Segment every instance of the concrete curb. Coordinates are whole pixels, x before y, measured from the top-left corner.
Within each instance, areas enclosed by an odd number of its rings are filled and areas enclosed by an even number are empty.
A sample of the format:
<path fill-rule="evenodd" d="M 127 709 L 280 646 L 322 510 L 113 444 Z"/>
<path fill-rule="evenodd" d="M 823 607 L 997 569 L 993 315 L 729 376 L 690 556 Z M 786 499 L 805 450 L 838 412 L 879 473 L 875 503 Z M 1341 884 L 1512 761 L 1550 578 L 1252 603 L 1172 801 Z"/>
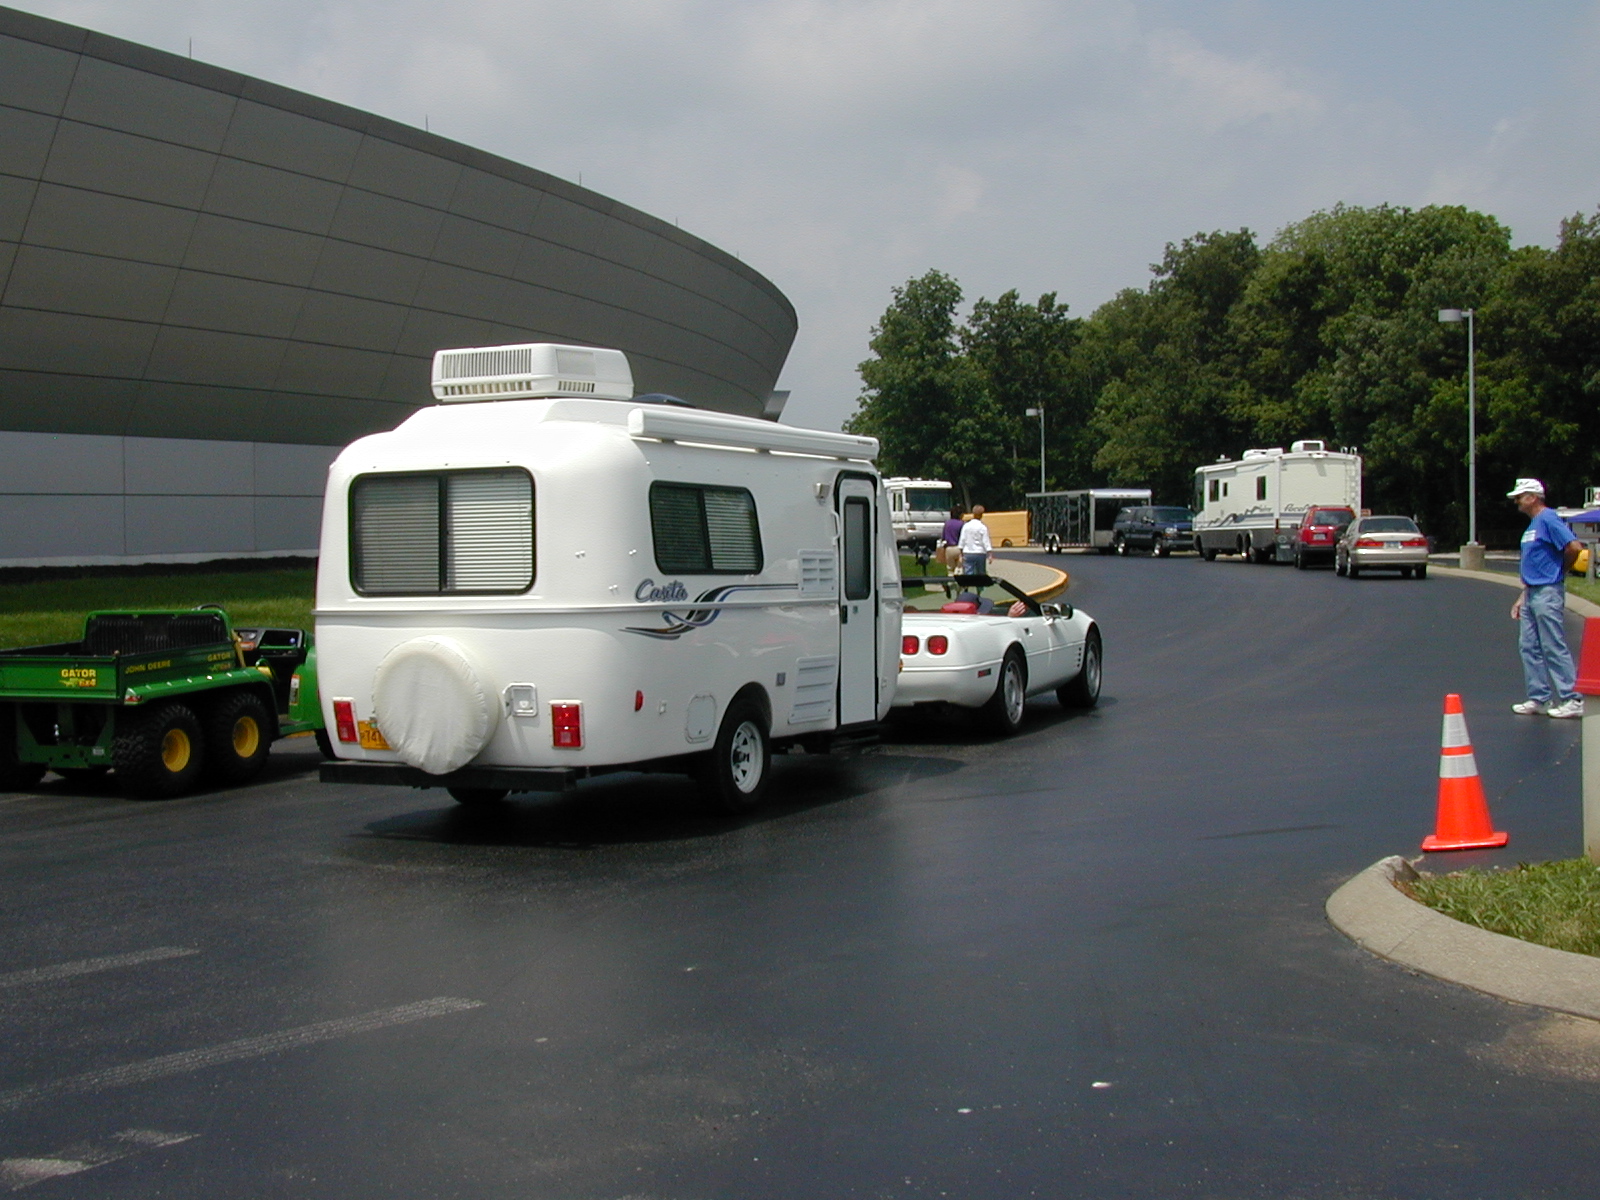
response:
<path fill-rule="evenodd" d="M 1522 585 L 1519 576 L 1499 572 L 1467 570 L 1430 563 L 1428 572 L 1445 576 L 1481 580 L 1520 589 Z M 1571 611 L 1583 617 L 1600 617 L 1600 606 L 1569 592 L 1565 598 L 1565 606 Z"/>
<path fill-rule="evenodd" d="M 1368 951 L 1409 969 L 1505 999 L 1600 1020 L 1600 958 L 1553 949 L 1491 932 L 1456 921 L 1406 896 L 1396 885 L 1397 880 L 1417 878 L 1415 870 L 1399 855 L 1378 861 L 1342 885 L 1326 900 L 1326 913 L 1335 928 Z"/>
<path fill-rule="evenodd" d="M 997 556 L 991 567 L 991 573 L 1006 578 L 1036 600 L 1043 602 L 1054 598 L 1070 586 L 1070 577 L 1066 572 L 1041 564 L 1001 559 Z M 1008 569 L 1003 573 L 994 569 L 1003 564 Z"/>

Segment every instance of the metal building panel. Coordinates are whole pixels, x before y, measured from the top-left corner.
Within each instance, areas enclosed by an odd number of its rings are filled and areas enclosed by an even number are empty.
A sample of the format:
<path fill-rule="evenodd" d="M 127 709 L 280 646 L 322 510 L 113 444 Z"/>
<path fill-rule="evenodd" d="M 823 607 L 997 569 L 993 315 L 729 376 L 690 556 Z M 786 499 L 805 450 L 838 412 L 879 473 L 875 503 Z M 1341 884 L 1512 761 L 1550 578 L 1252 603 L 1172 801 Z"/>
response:
<path fill-rule="evenodd" d="M 444 215 L 442 211 L 350 187 L 344 193 L 330 231 L 334 237 L 365 245 L 424 258 L 430 255 Z"/>
<path fill-rule="evenodd" d="M 348 242 L 330 239 L 324 242 L 312 285 L 318 290 L 407 305 L 412 301 L 426 264 L 424 259 Z"/>
<path fill-rule="evenodd" d="M 27 243 L 175 266 L 180 264 L 196 222 L 196 214 L 183 208 L 42 182 L 35 197 L 24 236 Z"/>
<path fill-rule="evenodd" d="M 209 554 L 250 553 L 255 551 L 254 526 L 254 501 L 250 496 L 216 495 L 198 499 L 193 496 L 152 496 L 126 496 L 125 501 L 126 554 Z"/>
<path fill-rule="evenodd" d="M 0 175 L 0 241 L 15 242 L 21 239 L 38 186 L 33 180 Z"/>
<path fill-rule="evenodd" d="M 14 431 L 0 431 L 0 494 L 72 495 L 121 494 L 123 486 L 122 438 L 116 436 Z"/>
<path fill-rule="evenodd" d="M 114 556 L 126 553 L 124 534 L 124 499 L 120 496 L 49 495 L 0 495 L 0 560 Z"/>
<path fill-rule="evenodd" d="M 543 194 L 516 182 L 469 167 L 463 169 L 449 207 L 450 211 L 463 217 L 520 234 L 527 234 L 533 225 Z"/>
<path fill-rule="evenodd" d="M 341 184 L 347 181 L 363 138 L 360 132 L 242 98 L 238 103 L 222 147 L 223 155 L 263 165 L 277 167 Z"/>
<path fill-rule="evenodd" d="M 27 371 L 133 379 L 142 373 L 159 328 L 152 324 L 25 309 L 8 305 L 0 308 L 0 368 Z M 62 394 L 74 397 L 72 408 L 82 401 L 70 390 L 77 384 L 69 384 Z M 67 413 L 57 410 L 56 419 L 69 419 Z"/>
<path fill-rule="evenodd" d="M 255 494 L 260 497 L 311 497 L 320 502 L 326 487 L 328 468 L 338 453 L 337 447 L 255 442 L 252 446 L 254 462 Z"/>
<path fill-rule="evenodd" d="M 351 186 L 440 210 L 448 207 L 463 168 L 461 164 L 369 135 L 361 143 L 348 180 Z"/>
<path fill-rule="evenodd" d="M 130 134 L 63 120 L 60 124 L 43 176 L 45 180 L 109 194 L 161 202 L 194 209 L 199 208 L 216 162 L 215 155 Z"/>
<path fill-rule="evenodd" d="M 0 106 L 0 169 L 9 174 L 36 180 L 43 170 L 58 121 L 55 118 L 14 107 Z"/>
<path fill-rule="evenodd" d="M 5 297 L 6 306 L 151 322 L 161 321 L 177 274 L 176 268 L 42 247 L 23 245 L 16 256 Z"/>
<path fill-rule="evenodd" d="M 236 100 L 233 96 L 94 57 L 84 55 L 74 77 L 63 115 L 69 119 L 214 152 L 220 150 Z"/>
<path fill-rule="evenodd" d="M 184 215 L 194 221 L 193 232 L 182 260 L 184 266 L 192 269 L 303 287 L 311 283 L 325 240 L 315 235 L 212 214 Z"/>
<path fill-rule="evenodd" d="M 203 211 L 295 230 L 325 235 L 331 227 L 343 192 L 340 185 L 287 171 L 232 159 L 223 158 L 217 161 L 215 173 L 204 199 Z"/>
<path fill-rule="evenodd" d="M 0 36 L 0 103 L 54 116 L 62 113 L 79 56 L 71 52 L 8 36 Z"/>
<path fill-rule="evenodd" d="M 124 439 L 125 490 L 128 495 L 252 495 L 254 490 L 254 453 L 250 442 L 153 437 L 129 437 Z"/>
<path fill-rule="evenodd" d="M 397 344 L 404 325 L 407 310 L 404 306 L 316 291 L 304 293 L 304 303 L 293 332 L 298 340 L 359 349 L 392 352 Z"/>
<path fill-rule="evenodd" d="M 283 339 L 169 326 L 162 328 L 149 357 L 149 367 L 139 373 L 146 379 L 255 389 L 269 388 L 289 343 Z"/>
<path fill-rule="evenodd" d="M 298 551 L 315 555 L 320 543 L 322 500 L 321 495 L 312 497 L 257 496 L 252 503 L 254 545 L 258 552 Z"/>
<path fill-rule="evenodd" d="M 307 296 L 305 289 L 251 279 L 187 270 L 177 275 L 164 320 L 170 325 L 285 338 L 292 336 Z"/>

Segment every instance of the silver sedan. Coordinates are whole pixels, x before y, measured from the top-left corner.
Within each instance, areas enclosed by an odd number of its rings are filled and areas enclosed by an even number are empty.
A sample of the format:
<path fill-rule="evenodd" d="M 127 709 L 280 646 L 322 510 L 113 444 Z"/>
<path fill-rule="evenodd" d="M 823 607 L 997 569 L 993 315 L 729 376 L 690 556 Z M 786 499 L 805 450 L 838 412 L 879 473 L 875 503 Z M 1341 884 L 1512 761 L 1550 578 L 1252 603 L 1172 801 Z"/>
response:
<path fill-rule="evenodd" d="M 1426 578 L 1429 542 L 1411 518 L 1402 516 L 1363 516 L 1352 522 L 1343 533 L 1335 552 L 1335 570 L 1338 575 L 1356 578 L 1365 570 L 1398 570 L 1403 577 Z"/>

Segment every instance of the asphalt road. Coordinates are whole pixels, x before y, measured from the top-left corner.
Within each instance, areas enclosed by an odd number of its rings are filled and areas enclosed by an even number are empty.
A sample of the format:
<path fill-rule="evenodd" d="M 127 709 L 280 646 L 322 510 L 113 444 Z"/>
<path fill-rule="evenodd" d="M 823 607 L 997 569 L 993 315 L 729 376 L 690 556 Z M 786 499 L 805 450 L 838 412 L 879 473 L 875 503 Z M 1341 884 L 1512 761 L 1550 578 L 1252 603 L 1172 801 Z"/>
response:
<path fill-rule="evenodd" d="M 1442 695 L 1460 691 L 1505 851 L 1452 856 L 1450 865 L 1575 855 L 1579 850 L 1577 724 L 1512 717 L 1520 686 L 1508 589 L 1460 579 L 1343 578 L 1189 558 L 1068 558 L 1073 600 L 1102 622 L 1107 658 L 1103 705 L 1085 716 L 1036 700 L 1022 735 L 1001 743 L 934 721 L 854 760 L 782 759 L 768 810 L 745 822 L 702 818 L 687 784 L 665 777 L 595 780 L 564 799 L 525 799 L 499 814 L 460 810 L 441 794 L 320 786 L 305 743 L 280 744 L 264 783 L 157 804 L 49 780 L 34 794 L 1 797 L 0 1183 L 43 1197 L 1053 1197 L 1570 1197 L 1595 1191 L 1594 1130 L 1600 1122 L 1600 1026 L 1501 1003 L 1370 959 L 1326 925 L 1321 903 L 1336 884 L 1387 853 L 1414 853 L 1431 826 Z"/>

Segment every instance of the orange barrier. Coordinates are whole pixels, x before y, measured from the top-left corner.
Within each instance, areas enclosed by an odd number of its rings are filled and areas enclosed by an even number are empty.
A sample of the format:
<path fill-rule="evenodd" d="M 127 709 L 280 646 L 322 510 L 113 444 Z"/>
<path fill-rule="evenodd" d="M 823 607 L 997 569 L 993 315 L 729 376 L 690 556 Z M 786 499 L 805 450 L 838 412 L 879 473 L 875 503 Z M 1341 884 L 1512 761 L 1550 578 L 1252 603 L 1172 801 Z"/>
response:
<path fill-rule="evenodd" d="M 1508 833 L 1494 829 L 1472 749 L 1459 694 L 1445 696 L 1436 821 L 1436 832 L 1423 840 L 1421 847 L 1424 851 L 1437 851 L 1499 847 L 1508 844 Z"/>
<path fill-rule="evenodd" d="M 1581 644 L 1575 689 L 1581 696 L 1600 696 L 1600 617 L 1587 617 Z"/>

